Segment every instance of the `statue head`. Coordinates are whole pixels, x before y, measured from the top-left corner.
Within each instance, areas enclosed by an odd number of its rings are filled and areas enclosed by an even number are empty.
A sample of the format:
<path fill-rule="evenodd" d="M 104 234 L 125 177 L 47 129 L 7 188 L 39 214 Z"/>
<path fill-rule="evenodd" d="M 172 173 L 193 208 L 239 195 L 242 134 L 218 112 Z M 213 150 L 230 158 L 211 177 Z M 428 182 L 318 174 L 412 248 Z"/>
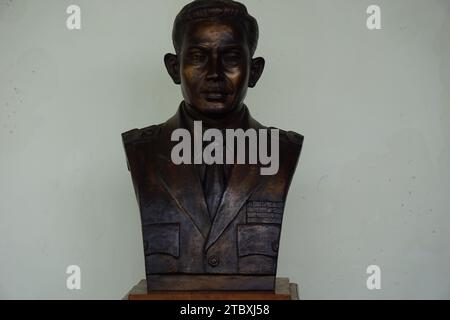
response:
<path fill-rule="evenodd" d="M 241 3 L 230 0 L 195 0 L 183 8 L 175 19 L 172 36 L 176 54 L 166 54 L 164 60 L 168 71 L 175 84 L 180 85 L 185 102 L 193 108 L 205 116 L 213 118 L 220 118 L 237 109 L 242 107 L 248 88 L 253 88 L 257 83 L 264 69 L 265 62 L 263 58 L 253 58 L 258 42 L 258 25 L 256 20 L 248 14 L 246 7 Z"/>

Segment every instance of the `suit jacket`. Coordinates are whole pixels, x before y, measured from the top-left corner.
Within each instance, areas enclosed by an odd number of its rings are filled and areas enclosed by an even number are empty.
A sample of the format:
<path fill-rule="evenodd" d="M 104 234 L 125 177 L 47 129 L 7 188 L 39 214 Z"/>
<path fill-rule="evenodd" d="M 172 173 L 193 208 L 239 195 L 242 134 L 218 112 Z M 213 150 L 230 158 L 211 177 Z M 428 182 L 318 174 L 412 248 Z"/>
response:
<path fill-rule="evenodd" d="M 173 288 L 174 283 L 168 275 L 199 275 L 230 276 L 238 281 L 233 285 L 230 279 L 223 278 L 228 284 L 219 288 L 234 289 L 257 289 L 262 287 L 254 283 L 249 286 L 238 285 L 249 276 L 268 276 L 268 286 L 272 288 L 276 271 L 281 229 L 285 204 L 290 184 L 298 162 L 304 137 L 294 132 L 280 131 L 280 164 L 278 173 L 273 176 L 261 176 L 260 165 L 233 165 L 223 198 L 216 215 L 212 222 L 208 211 L 199 177 L 193 165 L 174 165 L 171 160 L 171 150 L 176 143 L 171 141 L 171 135 L 174 130 L 183 126 L 179 110 L 173 117 L 163 124 L 132 130 L 122 135 L 127 158 L 141 215 L 147 278 L 149 282 L 149 288 L 160 289 Z M 256 121 L 248 113 L 247 122 L 248 128 L 259 129 L 269 129 Z M 204 283 L 210 283 L 211 278 L 202 278 Z M 216 289 L 208 285 L 197 288 Z M 160 285 L 151 286 L 152 282 Z M 176 282 L 184 281 L 179 278 Z"/>

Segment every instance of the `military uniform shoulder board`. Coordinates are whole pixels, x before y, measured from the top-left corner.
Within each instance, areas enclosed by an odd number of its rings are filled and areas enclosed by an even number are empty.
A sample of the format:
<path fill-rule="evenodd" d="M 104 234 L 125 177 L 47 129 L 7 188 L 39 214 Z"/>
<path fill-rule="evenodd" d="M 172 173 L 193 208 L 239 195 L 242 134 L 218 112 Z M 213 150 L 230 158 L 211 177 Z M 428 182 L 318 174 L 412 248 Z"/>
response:
<path fill-rule="evenodd" d="M 124 144 L 130 144 L 142 142 L 147 141 L 156 135 L 159 131 L 160 126 L 158 125 L 153 125 L 146 128 L 140 129 L 136 129 L 123 133 L 122 136 Z"/>
<path fill-rule="evenodd" d="M 302 145 L 303 144 L 304 136 L 301 135 L 297 133 L 292 131 L 288 131 L 287 134 L 287 136 L 290 142 L 294 143 L 298 145 Z"/>

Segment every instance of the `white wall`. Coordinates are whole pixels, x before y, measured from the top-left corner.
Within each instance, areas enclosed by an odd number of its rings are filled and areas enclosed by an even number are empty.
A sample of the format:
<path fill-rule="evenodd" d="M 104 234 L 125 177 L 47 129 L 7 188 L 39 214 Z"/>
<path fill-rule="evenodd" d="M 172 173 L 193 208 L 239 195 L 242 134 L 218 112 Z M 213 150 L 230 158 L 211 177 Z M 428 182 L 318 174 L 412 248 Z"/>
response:
<path fill-rule="evenodd" d="M 400 0 L 396 1 L 324 0 L 247 0 L 249 11 L 259 20 L 261 32 L 258 54 L 267 58 L 267 69 L 258 87 L 250 91 L 247 102 L 254 116 L 263 123 L 302 133 L 306 138 L 301 160 L 288 200 L 279 263 L 279 276 L 288 276 L 300 285 L 304 299 L 349 299 L 450 298 L 450 218 L 449 214 L 450 158 L 450 0 Z M 162 61 L 164 53 L 172 51 L 170 35 L 173 18 L 186 1 L 52 0 L 0 0 L 0 298 L 61 298 L 65 299 L 120 298 L 145 275 L 139 215 L 121 143 L 120 132 L 162 122 L 174 113 L 182 96 L 166 75 Z M 366 8 L 373 3 L 381 5 L 383 30 L 369 31 L 366 27 Z M 77 263 L 82 269 L 82 291 L 66 290 L 66 266 Z M 374 263 L 382 268 L 382 291 L 369 291 L 366 287 L 366 267 Z M 66 7 L 76 3 L 82 8 L 82 31 L 66 30 Z"/>

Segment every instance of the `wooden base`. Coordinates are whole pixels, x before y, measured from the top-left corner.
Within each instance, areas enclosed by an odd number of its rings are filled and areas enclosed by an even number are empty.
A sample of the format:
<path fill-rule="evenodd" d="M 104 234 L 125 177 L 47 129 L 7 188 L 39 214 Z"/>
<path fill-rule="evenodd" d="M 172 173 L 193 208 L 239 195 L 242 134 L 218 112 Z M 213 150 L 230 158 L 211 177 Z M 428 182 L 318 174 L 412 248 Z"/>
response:
<path fill-rule="evenodd" d="M 288 278 L 276 278 L 276 288 L 275 292 L 265 291 L 244 291 L 240 292 L 220 291 L 179 291 L 153 292 L 147 293 L 147 285 L 146 280 L 143 280 L 130 291 L 124 299 L 127 300 L 183 300 L 187 301 L 198 300 L 299 300 L 298 289 L 297 284 L 290 283 Z"/>
<path fill-rule="evenodd" d="M 264 275 L 197 275 L 170 274 L 172 275 L 147 275 L 147 286 L 148 292 L 162 292 L 166 291 L 175 292 L 184 291 L 182 292 L 191 291 L 195 292 L 200 291 L 206 292 L 227 291 L 273 291 L 276 283 L 276 277 L 273 275 L 268 276 Z"/>

